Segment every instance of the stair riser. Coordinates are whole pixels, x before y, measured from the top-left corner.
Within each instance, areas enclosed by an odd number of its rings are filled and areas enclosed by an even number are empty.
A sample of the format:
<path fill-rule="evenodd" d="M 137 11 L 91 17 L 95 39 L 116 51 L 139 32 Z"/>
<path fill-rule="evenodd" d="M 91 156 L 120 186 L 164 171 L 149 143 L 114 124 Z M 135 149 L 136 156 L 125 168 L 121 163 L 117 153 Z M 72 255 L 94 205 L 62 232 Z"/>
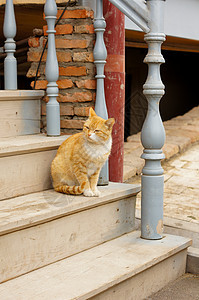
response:
<path fill-rule="evenodd" d="M 190 225 L 190 230 L 188 230 L 181 228 L 176 228 L 168 226 L 164 226 L 164 232 L 170 234 L 181 236 L 187 237 L 191 239 L 192 239 L 192 247 L 194 247 L 199 248 L 199 232 L 193 231 L 191 229 L 191 223 Z"/>
<path fill-rule="evenodd" d="M 162 261 L 150 268 L 120 283 L 93 297 L 88 296 L 78 298 L 78 300 L 85 300 L 89 298 L 91 300 L 113 300 L 117 299 L 128 300 L 139 300 L 146 299 L 164 287 L 170 282 L 175 280 L 185 273 L 186 260 L 187 250 L 184 250 Z"/>
<path fill-rule="evenodd" d="M 120 200 L 71 215 L 67 216 L 39 225 L 8 234 L 0 237 L 0 257 L 4 258 L 1 264 L 1 275 L 0 282 L 7 280 L 36 269 L 95 246 L 131 231 L 134 229 L 135 197 L 131 197 L 124 200 Z"/>
<path fill-rule="evenodd" d="M 16 100 L 10 101 L 6 99 L 4 101 L 0 101 L 0 137 L 11 137 L 23 135 L 36 134 L 40 133 L 40 100 Z"/>
<path fill-rule="evenodd" d="M 50 166 L 53 159 L 56 154 L 56 150 L 51 150 L 47 151 L 43 151 L 34 153 L 30 153 L 5 157 L 0 157 L 0 200 L 36 192 L 41 191 L 48 189 L 52 187 L 50 175 Z"/>

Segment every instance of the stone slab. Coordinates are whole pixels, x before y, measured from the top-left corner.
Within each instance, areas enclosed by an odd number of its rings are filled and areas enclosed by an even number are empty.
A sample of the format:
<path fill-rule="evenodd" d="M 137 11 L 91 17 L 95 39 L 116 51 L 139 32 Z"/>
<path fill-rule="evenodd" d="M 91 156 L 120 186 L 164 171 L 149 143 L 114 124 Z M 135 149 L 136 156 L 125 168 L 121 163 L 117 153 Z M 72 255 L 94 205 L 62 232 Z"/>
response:
<path fill-rule="evenodd" d="M 116 239 L 105 243 L 96 247 L 55 263 L 1 284 L 0 289 L 0 298 L 7 300 L 15 299 L 16 300 L 23 300 L 35 299 L 39 300 L 52 299 L 54 300 L 59 299 L 80 299 L 82 300 L 97 296 L 101 293 L 108 292 L 112 288 L 140 274 L 144 274 L 145 270 L 153 270 L 148 276 L 139 278 L 139 294 L 134 297 L 133 292 L 133 288 L 128 285 L 128 290 L 131 290 L 131 296 L 126 292 L 127 297 L 121 299 L 143 299 L 151 293 L 161 288 L 162 284 L 152 280 L 152 274 L 162 278 L 161 282 L 165 284 L 181 275 L 185 271 L 186 253 L 186 249 L 190 244 L 190 240 L 186 238 L 167 235 L 161 240 L 151 241 L 145 240 L 140 238 L 140 232 L 132 232 Z M 151 267 L 163 263 L 159 268 L 159 272 Z M 112 296 L 107 299 L 115 299 L 112 292 Z M 143 284 L 146 288 L 140 288 Z M 165 270 L 164 266 L 168 266 Z M 152 287 L 149 286 L 153 283 Z"/>

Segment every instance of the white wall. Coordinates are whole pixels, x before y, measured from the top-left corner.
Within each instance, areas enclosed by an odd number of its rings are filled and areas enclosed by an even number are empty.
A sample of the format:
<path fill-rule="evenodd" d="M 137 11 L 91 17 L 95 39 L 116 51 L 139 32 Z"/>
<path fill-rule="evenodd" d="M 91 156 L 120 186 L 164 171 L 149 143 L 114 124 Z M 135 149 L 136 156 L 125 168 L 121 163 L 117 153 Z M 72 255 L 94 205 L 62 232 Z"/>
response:
<path fill-rule="evenodd" d="M 185 38 L 199 40 L 199 0 L 166 0 L 165 5 L 165 33 L 168 35 Z M 133 22 L 126 18 L 125 27 L 127 29 L 137 30 L 141 31 Z"/>

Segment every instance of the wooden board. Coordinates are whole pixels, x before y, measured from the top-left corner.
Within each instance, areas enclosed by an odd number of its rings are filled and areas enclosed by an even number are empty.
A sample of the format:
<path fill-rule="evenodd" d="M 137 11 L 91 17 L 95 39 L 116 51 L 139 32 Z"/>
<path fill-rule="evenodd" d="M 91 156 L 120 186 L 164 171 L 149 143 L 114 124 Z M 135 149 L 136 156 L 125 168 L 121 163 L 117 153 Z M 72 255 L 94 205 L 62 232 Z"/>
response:
<path fill-rule="evenodd" d="M 4 157 L 0 158 L 0 199 L 5 199 L 44 190 L 51 188 L 50 167 L 52 161 L 56 153 L 56 150 L 52 150 L 50 151 L 45 151 L 14 156 Z"/>
<path fill-rule="evenodd" d="M 140 190 L 140 185 L 116 183 L 110 183 L 106 186 L 100 186 L 98 187 L 101 193 L 101 197 L 86 197 L 82 195 L 77 196 L 58 193 L 53 190 L 49 190 L 14 198 L 7 200 L 0 201 L 0 209 L 1 213 L 0 224 L 0 235 L 12 232 L 50 221 L 59 218 L 102 205 L 135 196 Z"/>
<path fill-rule="evenodd" d="M 135 197 L 126 199 L 103 205 L 67 216 L 36 226 L 22 230 L 17 231 L 0 237 L 0 257 L 5 258 L 0 263 L 0 282 L 7 280 L 57 261 L 80 252 L 131 231 L 134 229 Z"/>
<path fill-rule="evenodd" d="M 5 137 L 10 137 L 23 135 L 36 134 L 40 133 L 40 121 L 41 117 L 40 106 L 40 98 L 44 95 L 43 91 L 28 91 L 20 90 L 22 91 L 16 90 L 10 91 L 4 90 L 6 91 L 1 91 L 0 96 L 0 138 Z"/>
<path fill-rule="evenodd" d="M 36 134 L 40 133 L 40 100 L 33 100 L 25 101 L 0 101 L 0 137 L 10 137 L 15 136 L 32 134 Z"/>
<path fill-rule="evenodd" d="M 184 273 L 186 261 L 186 249 L 191 243 L 189 239 L 182 237 L 167 235 L 161 240 L 151 241 L 145 240 L 140 238 L 140 232 L 133 232 L 78 254 L 15 279 L 1 284 L 0 289 L 0 299 L 13 300 L 28 300 L 32 299 L 43 300 L 54 300 L 89 299 L 94 296 L 98 297 L 100 293 L 111 292 L 108 296 L 104 294 L 103 297 L 93 299 L 107 299 L 111 300 L 120 299 L 125 300 L 129 299 L 138 300 L 144 299 L 154 292 L 161 288 L 171 280 L 175 279 Z M 126 283 L 121 290 L 120 286 L 123 282 Z M 117 294 L 113 293 L 116 287 Z M 147 273 L 148 269 L 151 272 Z M 133 279 L 128 283 L 127 281 Z"/>

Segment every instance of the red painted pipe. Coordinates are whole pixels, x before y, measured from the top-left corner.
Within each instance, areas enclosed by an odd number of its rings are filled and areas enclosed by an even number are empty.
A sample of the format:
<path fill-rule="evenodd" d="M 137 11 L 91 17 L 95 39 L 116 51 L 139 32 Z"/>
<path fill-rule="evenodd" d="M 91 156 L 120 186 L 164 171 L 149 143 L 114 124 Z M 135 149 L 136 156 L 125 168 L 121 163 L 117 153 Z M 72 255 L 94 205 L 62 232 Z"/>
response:
<path fill-rule="evenodd" d="M 113 141 L 112 152 L 109 161 L 109 180 L 115 182 L 123 182 L 123 158 L 124 152 L 123 148 L 124 142 L 124 122 L 125 100 L 125 32 L 124 15 L 112 4 L 108 0 L 104 0 L 103 5 L 104 15 L 106 23 L 106 29 L 104 34 L 104 38 L 107 50 L 107 62 L 105 66 L 105 94 L 107 106 L 109 117 L 114 117 L 116 121 L 113 131 Z"/>

